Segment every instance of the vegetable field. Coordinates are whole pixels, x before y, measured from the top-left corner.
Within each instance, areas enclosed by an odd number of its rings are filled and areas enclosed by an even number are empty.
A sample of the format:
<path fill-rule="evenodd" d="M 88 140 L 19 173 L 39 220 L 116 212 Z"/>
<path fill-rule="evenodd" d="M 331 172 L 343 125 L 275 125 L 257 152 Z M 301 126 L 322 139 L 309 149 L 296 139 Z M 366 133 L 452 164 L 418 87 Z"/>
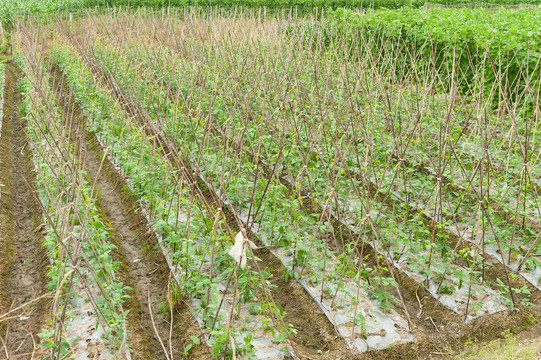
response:
<path fill-rule="evenodd" d="M 418 8 L 434 6 L 455 7 L 481 7 L 486 8 L 534 6 L 541 4 L 540 0 L 486 0 L 482 2 L 477 2 L 473 0 L 435 0 L 428 2 L 421 0 L 0 0 L 0 21 L 3 27 L 13 27 L 13 19 L 19 17 L 27 17 L 57 14 L 76 13 L 83 13 L 88 10 L 99 9 L 111 10 L 118 7 L 135 9 L 142 8 L 158 9 L 163 8 L 176 8 L 195 7 L 207 11 L 213 8 L 230 9 L 235 8 L 239 10 L 247 8 L 258 12 L 260 8 L 264 12 L 291 12 L 297 15 L 310 15 L 321 14 L 326 11 L 341 8 L 347 8 L 361 10 L 413 8 Z"/>
<path fill-rule="evenodd" d="M 169 11 L 111 11 L 52 21 L 15 21 L 11 37 L 14 58 L 1 66 L 2 114 L 0 137 L 0 353 L 8 358 L 89 359 L 416 359 L 444 355 L 473 339 L 492 339 L 506 332 L 536 331 L 541 310 L 541 154 L 539 29 L 530 31 L 540 20 L 539 9 L 505 10 L 483 14 L 483 10 L 402 10 L 361 14 L 339 9 L 319 21 L 297 17 L 293 11 L 269 14 L 261 10 L 184 9 Z M 523 18 L 524 26 L 509 27 Z"/>

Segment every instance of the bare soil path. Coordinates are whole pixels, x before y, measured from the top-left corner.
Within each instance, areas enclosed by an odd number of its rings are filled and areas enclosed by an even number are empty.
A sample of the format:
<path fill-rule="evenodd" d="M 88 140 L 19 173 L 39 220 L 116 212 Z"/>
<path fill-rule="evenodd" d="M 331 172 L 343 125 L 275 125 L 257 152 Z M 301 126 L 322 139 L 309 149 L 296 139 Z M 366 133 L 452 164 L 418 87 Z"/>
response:
<path fill-rule="evenodd" d="M 47 286 L 46 267 L 48 263 L 46 252 L 41 246 L 43 237 L 40 231 L 41 211 L 34 195 L 32 186 L 34 177 L 32 158 L 25 135 L 24 126 L 19 115 L 19 109 L 22 97 L 17 85 L 23 74 L 13 62 L 8 62 L 6 66 L 4 114 L 0 139 L 0 182 L 1 186 L 0 206 L 0 358 L 15 359 L 29 359 L 37 356 L 39 339 L 37 335 L 44 323 L 48 311 L 46 295 L 48 291 Z"/>

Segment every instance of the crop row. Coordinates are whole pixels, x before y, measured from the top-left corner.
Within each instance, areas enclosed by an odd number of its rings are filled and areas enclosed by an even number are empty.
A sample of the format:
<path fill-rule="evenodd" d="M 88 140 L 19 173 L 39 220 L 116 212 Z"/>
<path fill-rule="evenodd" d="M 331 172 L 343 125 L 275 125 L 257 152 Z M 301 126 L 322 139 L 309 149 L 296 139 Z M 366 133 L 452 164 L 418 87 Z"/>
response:
<path fill-rule="evenodd" d="M 462 5 L 465 6 L 470 5 L 487 6 L 494 5 L 492 6 L 505 5 L 513 5 L 528 4 L 532 4 L 536 5 L 540 4 L 538 0 L 527 1 L 515 0 L 493 0 L 483 1 L 461 0 L 435 0 L 433 1 L 429 1 L 429 3 L 437 4 L 441 4 L 451 6 L 458 6 Z"/>
<path fill-rule="evenodd" d="M 126 353 L 130 351 L 126 342 L 125 319 L 126 313 L 121 305 L 127 298 L 124 292 L 129 289 L 114 277 L 120 263 L 113 260 L 111 252 L 116 248 L 108 240 L 110 235 L 97 207 L 97 193 L 83 173 L 77 150 L 70 142 L 70 135 L 50 87 L 48 74 L 35 66 L 35 61 L 44 66 L 41 60 L 23 49 L 17 56 L 18 62 L 27 74 L 18 86 L 24 95 L 23 102 L 29 144 L 34 154 L 33 160 L 36 171 L 36 189 L 43 213 L 46 235 L 43 245 L 47 250 L 50 262 L 47 274 L 50 279 L 49 288 L 55 297 L 50 325 L 39 334 L 44 347 L 54 357 L 83 352 L 89 346 L 103 346 L 105 342 L 110 344 L 103 354 Z"/>
<path fill-rule="evenodd" d="M 55 14 L 70 12 L 80 13 L 86 9 L 92 9 L 96 8 L 106 10 L 116 6 L 135 8 L 139 7 L 154 8 L 177 7 L 177 8 L 196 7 L 203 9 L 210 7 L 216 7 L 230 9 L 241 7 L 255 9 L 264 7 L 271 11 L 278 9 L 291 9 L 297 14 L 312 14 L 314 9 L 335 9 L 340 7 L 351 8 L 393 8 L 405 6 L 422 6 L 425 1 L 415 0 L 371 0 L 367 1 L 359 0 L 218 0 L 99 0 L 0 0 L 0 21 L 5 28 L 12 28 L 14 20 L 18 17 L 37 15 L 53 16 Z"/>
<path fill-rule="evenodd" d="M 419 209 L 425 211 L 424 208 L 433 209 L 433 205 L 439 206 L 444 208 L 446 213 L 453 215 L 453 210 L 456 206 L 457 209 L 462 203 L 466 204 L 469 202 L 472 204 L 473 208 L 469 210 L 465 213 L 456 214 L 459 219 L 463 219 L 464 223 L 462 225 L 461 232 L 464 232 L 466 228 L 472 227 L 476 226 L 477 218 L 470 219 L 468 220 L 469 215 L 468 211 L 471 213 L 475 211 L 475 207 L 479 204 L 477 204 L 478 199 L 472 193 L 464 195 L 465 194 L 453 194 L 456 190 L 457 186 L 452 186 L 450 190 L 448 188 L 445 192 L 450 194 L 445 196 L 446 198 L 442 200 L 442 199 L 437 200 L 434 195 L 434 187 L 437 186 L 437 176 L 428 177 L 427 179 L 426 175 L 420 174 L 414 171 L 413 172 L 408 170 L 407 174 L 409 178 L 404 178 L 404 180 L 414 184 L 416 186 L 410 185 L 409 186 L 413 193 L 419 194 L 420 198 L 417 200 L 421 203 L 425 203 L 425 205 L 425 206 L 418 205 L 417 207 L 421 206 Z M 301 165 L 295 169 L 295 157 L 294 155 L 286 160 L 284 167 L 287 166 L 287 170 L 291 170 L 292 165 L 294 169 L 289 173 L 293 174 L 292 179 L 299 179 L 298 175 L 300 171 L 305 170 L 305 172 L 311 173 L 313 179 L 321 178 L 325 179 L 325 172 L 323 169 L 321 173 L 317 173 L 318 169 L 321 169 L 323 165 L 321 161 L 317 163 L 317 166 L 309 166 L 306 171 L 306 164 L 310 165 L 310 161 L 304 164 L 305 166 L 303 169 L 303 164 L 301 161 Z M 220 103 L 222 101 L 227 102 L 228 100 L 224 100 L 211 94 L 209 101 L 213 101 L 212 105 L 212 109 L 216 115 L 220 111 L 228 115 L 223 117 L 228 121 L 227 126 L 231 126 L 231 120 L 239 119 L 239 114 L 232 114 L 231 107 L 227 108 L 223 108 L 225 110 L 220 110 L 222 107 Z M 257 137 L 261 129 L 257 129 L 253 131 L 246 131 L 242 130 L 242 127 L 248 126 L 240 120 L 239 120 L 240 128 L 236 130 L 230 131 L 233 133 L 241 133 L 242 131 L 243 136 L 246 135 L 244 139 L 247 147 L 250 147 L 249 143 L 253 144 L 260 140 Z M 386 175 L 387 179 L 383 179 L 379 178 L 380 174 L 376 173 L 377 176 L 374 176 L 374 179 L 378 178 L 378 182 L 381 181 L 384 188 L 387 189 L 387 185 L 391 188 L 394 186 L 390 185 L 394 176 L 394 169 L 386 169 L 389 171 Z M 273 138 L 282 141 L 286 142 L 285 147 L 289 149 L 294 149 L 298 148 L 299 143 L 289 143 L 287 137 L 276 137 L 277 133 L 273 133 Z M 271 138 L 271 140 L 265 142 L 262 150 L 274 149 L 274 151 L 278 148 L 276 142 L 274 145 Z M 305 187 L 307 189 L 310 191 L 315 191 L 316 194 L 325 194 L 324 189 L 322 190 L 315 188 L 311 184 L 307 183 Z M 159 90 L 154 90 L 149 92 L 145 97 L 154 96 L 165 93 L 164 89 Z M 186 67 L 179 66 L 177 64 L 172 66 L 173 68 L 177 67 L 177 69 L 182 68 L 183 70 L 178 72 L 184 74 L 189 73 L 190 69 Z M 129 84 L 138 84 L 137 80 L 131 75 L 125 74 L 127 73 L 122 73 L 120 77 L 126 76 L 131 79 Z M 344 187 L 344 190 L 340 191 L 338 186 L 334 187 L 337 189 L 338 196 L 347 194 L 347 180 Z M 508 228 L 508 224 L 505 222 L 509 219 L 503 218 L 498 221 L 506 230 Z M 493 227 L 491 231 L 496 235 L 501 238 L 503 237 L 501 231 Z M 407 193 L 403 193 L 404 190 L 401 190 L 402 194 L 396 194 L 402 199 L 407 199 L 410 195 Z M 532 237 L 527 241 L 525 246 L 531 246 L 532 242 L 530 241 L 534 240 L 534 249 L 535 247 L 535 232 L 532 239 Z M 432 198 L 430 206 L 426 206 L 426 203 L 428 200 L 422 198 L 425 194 L 429 195 L 428 198 Z M 535 261 L 535 256 L 529 259 L 530 263 L 530 267 L 536 268 Z M 159 104 L 167 102 L 167 99 L 161 98 L 161 99 L 153 100 Z M 311 136 L 306 133 L 302 133 L 302 126 L 295 130 L 301 132 L 301 136 Z M 205 98 L 205 93 L 198 93 L 197 96 L 198 99 Z M 119 56 L 118 49 L 115 56 L 111 56 L 111 59 L 117 59 L 122 56 Z M 388 158 L 383 157 L 380 162 L 384 164 L 388 162 Z M 108 67 L 115 68 L 115 63 L 111 60 L 111 63 L 108 63 Z M 385 156 L 385 143 L 383 145 L 381 156 Z M 268 156 L 272 158 L 278 153 L 272 151 Z M 150 59 L 156 59 L 156 54 L 152 55 L 146 55 Z M 203 106 L 199 103 L 194 105 L 194 107 L 198 107 L 200 111 Z M 325 141 L 326 140 L 321 138 L 314 142 L 317 143 L 321 143 L 321 140 Z M 356 172 L 353 165 L 349 170 L 352 172 Z M 497 216 L 492 219 L 493 223 L 499 224 L 495 222 L 498 218 Z M 141 59 L 138 59 L 131 64 L 140 63 Z M 455 205 L 449 204 L 447 202 L 452 199 Z M 416 208 L 412 204 L 408 204 L 409 208 Z M 174 82 L 178 82 L 179 78 L 176 78 L 171 81 Z M 424 185 L 420 188 L 416 188 L 417 184 Z M 257 136 L 254 139 L 249 137 L 254 134 Z M 328 149 L 323 149 L 320 153 L 325 153 Z M 357 219 L 362 217 L 362 215 L 358 215 L 353 219 L 357 218 Z M 375 168 L 371 168 L 370 171 L 378 171 Z M 247 115 L 246 113 L 241 114 L 241 118 Z M 436 218 L 441 217 L 437 214 L 433 214 Z M 449 251 L 444 249 L 443 249 L 442 253 Z M 150 86 L 148 83 L 141 86 Z M 254 116 L 258 116 L 257 110 Z M 319 160 L 321 160 L 322 156 L 318 156 Z M 398 183 L 394 187 L 402 185 Z M 464 160 L 464 164 L 460 164 L 463 168 L 465 163 Z M 342 198 L 341 201 L 348 200 L 346 199 Z M 467 208 L 465 206 L 463 210 L 464 212 Z M 520 236 L 517 235 L 516 238 L 520 239 Z M 487 242 L 490 242 L 487 235 Z M 214 85 L 210 85 L 210 88 L 214 87 Z M 204 90 L 208 92 L 208 87 Z M 219 121 L 219 117 L 214 117 Z M 289 134 L 289 136 L 291 138 L 295 138 Z M 400 189 L 395 188 L 395 192 Z M 168 61 L 172 60 L 169 56 Z M 465 184 L 468 186 L 472 185 L 471 184 Z M 151 66 L 155 67 L 155 63 Z M 332 148 L 332 144 L 330 144 L 330 148 Z M 326 203 L 323 199 L 322 203 Z M 451 198 L 448 201 L 447 197 Z M 253 122 L 248 123 L 251 125 Z M 443 212 L 441 209 L 438 211 Z M 452 223 L 454 226 L 454 220 Z M 513 242 L 511 240 L 511 245 Z M 127 68 L 130 68 L 128 65 Z M 355 164 L 355 161 L 352 162 Z M 133 66 L 131 67 L 133 70 Z M 268 98 L 264 99 L 267 100 Z M 536 215 L 529 215 L 532 216 Z"/>
<path fill-rule="evenodd" d="M 227 130 L 232 133 L 243 134 L 242 140 L 248 148 L 259 141 L 264 137 L 263 158 L 272 158 L 277 155 L 280 142 L 287 149 L 295 150 L 283 163 L 285 174 L 292 181 L 303 179 L 302 187 L 323 197 L 328 188 L 318 186 L 317 179 L 322 179 L 320 184 L 329 184 L 324 179 L 331 169 L 323 167 L 332 164 L 332 159 L 324 158 L 334 146 L 339 146 L 343 152 L 340 156 L 349 157 L 348 171 L 354 173 L 360 170 L 368 171 L 368 178 L 378 183 L 380 188 L 391 189 L 402 199 L 410 199 L 415 193 L 415 202 L 421 210 L 439 208 L 433 215 L 441 220 L 441 213 L 456 220 L 447 223 L 459 227 L 462 233 L 482 219 L 470 215 L 478 210 L 478 204 L 486 195 L 478 195 L 479 187 L 486 187 L 485 193 L 493 192 L 488 197 L 491 215 L 496 209 L 494 216 L 490 215 L 492 228 L 486 235 L 486 242 L 497 242 L 497 238 L 508 237 L 503 232 L 514 227 L 507 222 L 514 216 L 528 220 L 522 230 L 518 225 L 511 231 L 513 239 L 518 239 L 523 245 L 514 244 L 512 239 L 505 247 L 510 246 L 516 251 L 513 257 L 531 247 L 535 248 L 539 214 L 535 193 L 523 188 L 530 186 L 521 178 L 514 178 L 518 172 L 507 174 L 488 169 L 483 173 L 478 173 L 478 165 L 485 162 L 461 150 L 476 142 L 469 142 L 450 143 L 453 153 L 446 154 L 436 153 L 437 158 L 425 157 L 438 147 L 437 137 L 426 139 L 424 135 L 438 130 L 430 130 L 430 125 L 420 124 L 421 130 L 415 132 L 415 138 L 409 143 L 410 149 L 402 153 L 400 157 L 409 159 L 408 163 L 414 162 L 419 167 L 428 171 L 416 171 L 414 165 L 407 169 L 399 164 L 395 153 L 389 153 L 389 149 L 397 149 L 395 141 L 391 133 L 376 129 L 380 136 L 379 141 L 370 141 L 370 160 L 385 165 L 381 167 L 371 166 L 366 170 L 350 149 L 351 144 L 332 143 L 332 138 L 319 137 L 309 145 L 320 149 L 312 152 L 312 157 L 318 161 L 301 161 L 306 146 L 297 141 L 297 137 L 305 139 L 315 135 L 313 131 L 304 131 L 305 127 L 300 125 L 296 130 L 298 135 L 272 127 L 272 136 L 265 135 L 266 129 L 249 129 L 254 122 L 244 123 L 242 117 L 259 116 L 266 104 L 258 104 L 259 101 L 267 102 L 271 95 L 258 98 L 245 95 L 244 109 L 238 112 L 239 106 L 227 106 L 223 103 L 235 104 L 236 98 L 224 98 L 222 94 L 208 95 L 209 90 L 219 86 L 214 84 L 209 84 L 201 91 L 195 89 L 198 99 L 207 99 L 207 104 L 195 103 L 192 107 L 216 114 L 224 113 L 229 129 L 237 119 L 239 128 Z M 172 66 L 160 69 L 156 79 L 164 74 L 174 74 L 168 81 L 179 86 L 179 81 L 195 81 L 189 79 L 192 68 L 168 54 L 167 61 L 159 62 L 158 68 L 166 63 Z M 139 53 L 127 68 L 135 69 L 134 64 L 143 64 L 145 60 L 156 61 L 160 55 Z M 177 90 L 163 89 L 152 90 L 147 96 L 159 97 L 152 100 L 159 104 L 166 103 L 165 93 L 170 90 L 174 95 Z M 109 55 L 107 66 L 114 69 L 116 60 L 122 57 L 117 49 Z M 121 73 L 131 79 L 129 84 L 141 84 L 141 80 L 136 79 L 136 69 L 131 74 Z M 339 196 L 347 194 L 349 185 L 346 180 L 341 191 L 339 186 L 334 186 Z M 535 256 L 527 260 L 527 266 L 531 269 L 537 268 Z M 429 170 L 437 161 L 444 161 L 443 167 Z M 517 199 L 525 198 L 523 204 L 517 209 Z M 532 159 L 531 168 L 535 172 L 537 162 Z M 442 187 L 443 195 L 435 192 L 437 186 Z M 395 181 L 395 174 L 399 175 L 399 181 Z M 172 69 L 182 69 L 175 74 Z M 438 184 L 438 178 L 446 182 Z M 146 82 L 142 87 L 152 86 Z M 418 139 L 417 134 L 423 134 L 422 138 Z M 156 62 L 149 66 L 156 68 Z M 309 176 L 299 176 L 303 172 Z M 245 91 L 250 95 L 254 91 Z M 156 116 L 168 116 L 163 113 Z M 348 199 L 341 198 L 342 203 Z M 512 255 L 509 251 L 509 262 Z M 241 129 L 248 126 L 247 131 Z M 181 75 L 189 78 L 184 80 Z M 385 136 L 384 142 L 381 135 Z M 502 203 L 501 207 L 496 203 Z"/>
<path fill-rule="evenodd" d="M 133 8 L 141 7 L 150 8 L 179 7 L 216 7 L 230 9 L 240 7 L 256 9 L 265 7 L 270 10 L 285 9 L 294 9 L 295 14 L 312 14 L 314 9 L 332 9 L 343 8 L 366 9 L 397 9 L 405 7 L 410 8 L 422 8 L 426 2 L 422 0 L 0 0 L 0 20 L 3 26 L 9 28 L 13 26 L 13 22 L 16 17 L 22 17 L 35 14 L 44 15 L 50 15 L 65 12 L 79 12 L 88 8 L 94 8 L 107 9 L 114 6 L 121 6 Z M 494 5 L 540 4 L 540 0 L 488 0 L 483 3 Z M 472 0 L 435 0 L 430 3 L 450 5 L 478 3 Z"/>
<path fill-rule="evenodd" d="M 138 92 L 134 95 L 140 99 L 144 105 L 148 101 L 152 102 L 147 104 L 149 112 L 159 118 L 161 117 L 157 113 L 159 110 L 163 115 L 166 111 L 160 104 L 167 107 L 171 105 L 167 103 L 167 98 L 161 98 L 150 100 L 153 96 L 160 94 L 165 94 L 164 89 L 152 88 L 152 84 L 148 84 L 141 85 L 141 80 L 137 79 L 135 72 L 131 73 L 127 73 L 128 69 L 134 69 L 128 63 L 120 70 L 116 71 L 124 71 L 126 72 L 117 73 L 117 79 L 119 79 L 119 83 L 127 92 L 128 88 L 128 84 L 130 84 L 130 89 L 134 87 L 140 91 L 145 91 L 143 92 Z M 404 252 L 407 257 L 409 256 L 408 263 L 411 264 L 421 264 L 427 262 L 429 264 L 427 268 L 430 270 L 430 262 L 440 265 L 437 265 L 442 267 L 434 273 L 428 275 L 431 277 L 437 278 L 437 272 L 441 275 L 443 274 L 446 267 L 445 262 L 438 260 L 440 255 L 433 254 L 428 246 L 428 251 L 418 248 L 418 252 L 422 256 L 426 256 L 423 262 L 420 262 L 418 258 L 413 255 L 407 255 L 410 252 Z M 183 143 L 194 143 L 192 136 L 190 133 L 191 129 L 181 128 L 182 124 L 187 124 L 189 121 L 182 121 L 179 119 L 175 119 L 173 124 L 169 124 L 169 128 L 174 129 L 174 128 L 178 129 L 176 133 L 173 137 L 176 138 L 186 138 L 186 133 L 188 133 L 190 137 Z M 213 146 L 210 151 L 213 153 L 216 151 L 214 147 L 218 147 L 225 141 L 221 138 L 213 139 L 213 135 L 205 135 L 205 133 L 201 132 L 201 134 L 193 137 L 206 139 L 205 147 Z M 242 188 L 241 191 L 236 191 L 236 193 L 230 193 L 229 197 L 237 204 L 240 206 L 247 201 L 242 195 L 249 194 L 250 184 L 247 186 Z M 340 196 L 346 196 L 350 191 L 351 185 L 347 179 L 341 184 L 335 183 L 336 194 Z M 388 208 L 383 204 L 377 204 L 373 207 L 379 208 L 382 213 L 386 214 L 385 222 L 393 221 L 387 214 L 392 213 L 392 209 Z M 122 58 L 117 51 L 116 55 L 112 55 L 109 59 L 115 59 L 116 65 L 112 61 L 105 66 L 110 69 L 116 70 L 118 67 L 118 59 Z M 358 204 L 359 208 L 359 213 L 353 215 L 353 223 L 355 224 L 358 220 L 362 218 L 363 205 L 362 202 Z M 238 114 L 234 117 L 230 116 L 233 115 L 230 109 L 225 108 L 223 111 L 226 115 L 222 118 L 225 120 L 238 119 Z M 318 175 L 313 172 L 319 167 L 313 166 L 315 167 L 310 167 L 308 171 L 312 173 L 313 177 L 327 176 L 324 168 Z M 239 133 L 241 132 L 248 137 L 252 134 L 257 134 L 257 129 L 252 130 L 248 129 L 248 131 L 239 129 L 235 132 Z M 449 291 L 453 293 L 453 286 L 438 286 L 436 281 L 435 289 L 445 289 L 444 293 Z M 220 172 L 212 169 L 217 166 L 208 163 L 201 165 L 206 167 L 207 171 L 211 170 L 218 173 Z M 324 195 L 320 199 L 321 204 L 328 203 L 329 199 L 334 196 Z M 180 108 L 179 110 L 171 109 L 166 112 L 172 114 L 177 114 L 181 112 L 185 112 L 185 109 Z M 223 109 L 215 101 L 214 108 L 215 114 Z M 201 102 L 196 103 L 198 104 L 192 104 L 196 107 L 203 109 L 208 106 Z M 468 277 L 468 272 L 460 268 L 456 268 L 457 273 L 463 273 L 466 278 Z M 384 238 L 393 238 L 397 236 L 386 232 L 381 236 Z M 299 144 L 286 144 L 287 149 L 295 149 Z M 295 156 L 289 154 L 286 163 L 291 163 Z M 193 153 L 202 152 L 201 148 L 197 148 L 190 151 Z M 277 145 L 271 142 L 265 142 L 263 146 L 271 145 L 273 147 Z M 261 140 L 257 139 L 252 139 L 247 142 L 252 141 L 252 144 L 258 141 L 261 143 Z M 417 241 L 412 241 L 410 246 L 417 246 Z M 319 189 L 316 189 L 316 193 L 326 194 Z M 235 188 L 231 189 L 231 180 L 228 184 L 228 189 L 235 190 Z M 203 131 L 204 125 L 199 124 L 200 128 L 199 131 Z M 385 246 L 382 242 L 379 246 L 384 250 Z M 397 223 L 396 228 L 404 227 L 402 225 Z M 199 99 L 204 99 L 204 96 L 199 97 L 201 94 L 197 94 Z M 220 122 L 221 117 L 217 116 L 215 118 Z M 480 293 L 486 293 L 486 290 L 480 290 Z M 382 220 L 380 219 L 377 225 L 381 225 Z M 387 224 L 389 228 L 393 228 L 391 224 Z M 426 228 L 426 232 L 430 233 L 429 228 Z M 400 221 L 401 214 L 396 220 Z M 216 145 L 212 145 L 213 141 L 216 142 Z M 273 156 L 279 155 L 276 152 Z M 415 227 L 420 224 L 415 223 Z M 397 252 L 402 254 L 402 250 Z M 335 202 L 333 198 L 331 203 Z M 215 98 L 216 101 L 221 99 Z M 164 119 L 167 117 L 162 115 Z M 408 234 L 404 234 L 407 238 Z M 141 59 L 138 59 L 138 64 Z M 167 126 L 165 131 L 168 131 Z M 260 150 L 263 150 L 262 145 Z M 419 268 L 414 270 L 419 271 Z M 366 230 L 366 223 L 364 227 Z M 255 148 L 254 151 L 258 151 Z M 313 188 L 309 189 L 313 191 Z M 274 194 L 271 191 L 270 194 Z M 277 206 L 273 204 L 275 208 Z M 419 267 L 423 269 L 423 266 Z M 462 287 L 459 285 L 459 289 Z M 460 310 L 464 312 L 464 309 Z M 346 254 L 347 256 L 351 254 Z M 244 124 L 245 127 L 247 124 Z"/>

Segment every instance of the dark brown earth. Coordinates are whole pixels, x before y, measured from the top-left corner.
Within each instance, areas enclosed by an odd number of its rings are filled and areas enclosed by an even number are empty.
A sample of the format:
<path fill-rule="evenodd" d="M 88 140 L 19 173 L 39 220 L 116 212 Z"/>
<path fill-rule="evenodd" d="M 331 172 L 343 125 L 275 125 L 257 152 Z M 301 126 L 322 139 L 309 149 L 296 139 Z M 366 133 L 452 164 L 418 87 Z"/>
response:
<path fill-rule="evenodd" d="M 34 178 L 32 156 L 27 144 L 23 124 L 19 115 L 19 108 L 21 104 L 21 94 L 16 85 L 23 75 L 16 65 L 11 61 L 6 64 L 3 125 L 0 140 L 0 185 L 2 183 L 0 203 L 0 358 L 17 359 L 29 359 L 39 351 L 36 345 L 40 342 L 37 335 L 45 322 L 48 312 L 46 267 L 48 263 L 46 252 L 41 247 L 43 237 L 40 231 L 41 212 L 33 194 L 34 190 L 32 186 Z"/>
<path fill-rule="evenodd" d="M 302 359 L 324 358 L 329 359 L 354 359 L 359 357 L 354 356 L 342 337 L 337 332 L 326 316 L 318 306 L 297 281 L 285 281 L 285 269 L 279 259 L 274 256 L 262 243 L 258 243 L 259 249 L 254 251 L 255 255 L 263 260 L 260 264 L 265 264 L 267 268 L 261 268 L 268 271 L 273 275 L 270 281 L 276 287 L 271 290 L 275 303 L 283 308 L 285 321 L 293 326 L 297 330 L 297 334 L 290 334 L 291 340 L 298 355 Z"/>
<path fill-rule="evenodd" d="M 108 226 L 112 229 L 113 237 L 112 241 L 118 248 L 113 257 L 123 264 L 117 276 L 126 284 L 134 289 L 128 293 L 132 298 L 124 307 L 130 309 L 128 317 L 128 328 L 131 333 L 129 337 L 133 351 L 132 359 L 177 359 L 181 357 L 186 346 L 191 343 L 190 336 L 203 337 L 186 304 L 182 303 L 170 304 L 167 297 L 170 280 L 170 271 L 165 258 L 158 245 L 158 240 L 148 224 L 135 198 L 129 189 L 126 182 L 104 154 L 95 136 L 85 130 L 86 120 L 81 108 L 74 100 L 73 95 L 60 69 L 56 67 L 53 72 L 53 88 L 71 131 L 72 139 L 85 156 L 84 163 L 91 182 L 95 184 L 99 194 L 98 205 Z M 188 358 L 199 359 L 210 358 L 207 347 L 203 345 L 194 345 L 189 352 Z"/>

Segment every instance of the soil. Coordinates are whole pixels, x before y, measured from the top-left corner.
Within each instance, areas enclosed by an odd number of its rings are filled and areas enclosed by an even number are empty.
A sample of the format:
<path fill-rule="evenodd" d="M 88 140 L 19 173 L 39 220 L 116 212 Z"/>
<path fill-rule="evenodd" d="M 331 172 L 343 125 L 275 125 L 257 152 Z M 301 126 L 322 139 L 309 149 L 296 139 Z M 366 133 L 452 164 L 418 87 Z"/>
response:
<path fill-rule="evenodd" d="M 76 102 L 64 76 L 57 66 L 53 72 L 53 86 L 59 105 L 63 108 L 64 116 L 68 120 L 73 141 L 82 151 L 89 180 L 96 185 L 99 195 L 98 205 L 103 214 L 106 223 L 112 229 L 113 237 L 112 242 L 118 248 L 113 257 L 123 265 L 115 275 L 134 290 L 128 292 L 132 299 L 124 306 L 130 310 L 128 320 L 129 338 L 133 352 L 132 359 L 160 359 L 181 358 L 186 346 L 191 343 L 190 336 L 203 337 L 195 320 L 190 313 L 188 305 L 182 302 L 170 305 L 167 299 L 168 289 L 171 279 L 170 271 L 165 258 L 158 245 L 158 240 L 143 215 L 140 207 L 129 189 L 125 180 L 117 171 L 103 152 L 94 134 L 86 132 L 86 120 L 82 110 Z M 209 351 L 205 345 L 194 345 L 189 353 L 188 358 L 199 359 L 210 358 Z"/>
<path fill-rule="evenodd" d="M 335 329 L 323 312 L 297 281 L 285 281 L 285 274 L 286 270 L 278 259 L 261 243 L 257 242 L 259 249 L 254 250 L 254 254 L 261 259 L 261 269 L 269 271 L 272 275 L 270 282 L 277 287 L 271 290 L 275 303 L 283 308 L 285 322 L 293 326 L 297 330 L 297 334 L 290 334 L 291 340 L 298 356 L 302 359 L 322 358 L 327 359 L 361 359 L 360 356 L 353 355 L 349 347 Z"/>
<path fill-rule="evenodd" d="M 11 61 L 6 64 L 4 106 L 4 113 L 0 141 L 0 184 L 2 184 L 0 202 L 0 339 L 0 355 L 10 359 L 29 359 L 35 351 L 34 357 L 40 350 L 37 346 L 40 340 L 37 335 L 45 324 L 45 319 L 49 313 L 47 279 L 46 272 L 48 263 L 47 254 L 42 247 L 43 235 L 39 230 L 41 222 L 41 211 L 34 193 L 33 182 L 35 178 L 33 171 L 32 155 L 27 144 L 23 123 L 19 115 L 19 109 L 22 98 L 17 84 L 23 75 L 18 67 Z"/>

